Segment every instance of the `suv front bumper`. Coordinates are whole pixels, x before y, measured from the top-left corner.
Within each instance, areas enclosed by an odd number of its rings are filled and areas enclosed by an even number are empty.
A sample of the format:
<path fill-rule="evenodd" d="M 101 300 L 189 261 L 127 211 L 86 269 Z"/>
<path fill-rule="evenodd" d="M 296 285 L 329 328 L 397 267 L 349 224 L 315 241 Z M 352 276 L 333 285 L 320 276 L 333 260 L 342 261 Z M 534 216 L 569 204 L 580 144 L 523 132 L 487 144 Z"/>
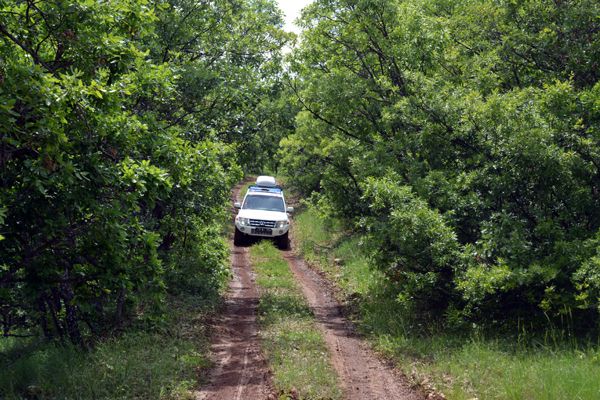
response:
<path fill-rule="evenodd" d="M 276 237 L 284 235 L 289 231 L 289 223 L 281 225 L 275 221 L 270 221 L 256 220 L 250 219 L 248 224 L 239 222 L 241 221 L 236 220 L 235 225 L 238 230 L 246 235 L 262 237 Z"/>

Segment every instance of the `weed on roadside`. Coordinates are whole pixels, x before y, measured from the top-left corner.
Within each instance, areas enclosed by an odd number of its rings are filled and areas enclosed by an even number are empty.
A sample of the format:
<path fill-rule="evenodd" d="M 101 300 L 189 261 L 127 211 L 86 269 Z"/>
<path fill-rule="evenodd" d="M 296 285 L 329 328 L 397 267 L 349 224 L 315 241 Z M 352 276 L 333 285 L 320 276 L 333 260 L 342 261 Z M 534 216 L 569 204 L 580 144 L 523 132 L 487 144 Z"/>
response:
<path fill-rule="evenodd" d="M 20 399 L 133 399 L 181 400 L 193 398 L 192 394 L 203 371 L 210 367 L 205 317 L 215 304 L 190 297 L 179 296 L 170 300 L 172 312 L 168 329 L 153 331 L 131 330 L 120 336 L 98 342 L 93 349 L 85 351 L 68 344 L 26 342 L 22 340 L 3 338 L 0 342 L 0 397 L 7 400 Z"/>

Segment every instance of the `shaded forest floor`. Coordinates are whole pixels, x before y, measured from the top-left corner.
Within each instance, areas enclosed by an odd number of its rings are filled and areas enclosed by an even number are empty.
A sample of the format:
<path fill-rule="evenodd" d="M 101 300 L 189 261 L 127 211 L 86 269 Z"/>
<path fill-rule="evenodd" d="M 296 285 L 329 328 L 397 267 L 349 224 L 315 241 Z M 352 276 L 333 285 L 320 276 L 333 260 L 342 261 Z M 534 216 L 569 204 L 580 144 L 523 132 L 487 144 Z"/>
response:
<path fill-rule="evenodd" d="M 5 399 L 107 399 L 185 399 L 190 397 L 207 368 L 211 365 L 208 358 L 207 319 L 213 314 L 219 299 L 185 295 L 170 298 L 168 304 L 170 311 L 168 320 L 159 327 L 131 327 L 122 335 L 100 341 L 93 349 L 85 351 L 68 344 L 60 344 L 18 339 L 3 339 L 0 343 L 0 398 Z"/>

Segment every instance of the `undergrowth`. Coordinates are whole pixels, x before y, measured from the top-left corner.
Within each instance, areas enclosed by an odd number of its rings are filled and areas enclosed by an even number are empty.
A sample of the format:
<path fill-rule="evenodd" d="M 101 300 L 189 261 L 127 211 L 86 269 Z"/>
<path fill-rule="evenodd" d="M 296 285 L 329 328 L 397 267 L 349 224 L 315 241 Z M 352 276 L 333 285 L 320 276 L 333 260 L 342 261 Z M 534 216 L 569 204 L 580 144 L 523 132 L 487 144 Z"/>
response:
<path fill-rule="evenodd" d="M 30 339 L 4 338 L 0 339 L 0 398 L 8 400 L 18 399 L 192 399 L 201 374 L 210 364 L 208 357 L 208 344 L 205 320 L 208 313 L 214 309 L 217 299 L 204 299 L 188 295 L 180 295 L 169 300 L 170 315 L 169 320 L 162 328 L 151 329 L 131 329 L 120 335 L 100 341 L 91 349 L 83 350 L 70 344 L 49 343 Z"/>
<path fill-rule="evenodd" d="M 484 399 L 533 400 L 570 399 L 592 400 L 600 398 L 600 348 L 597 342 L 576 339 L 570 332 L 562 330 L 549 330 L 541 333 L 529 331 L 524 326 L 515 326 L 512 333 L 508 327 L 496 331 L 475 326 L 459 330 L 450 330 L 441 323 L 428 321 L 413 315 L 396 300 L 397 294 L 381 273 L 369 267 L 369 261 L 361 250 L 361 236 L 343 233 L 335 221 L 327 221 L 314 209 L 310 207 L 295 218 L 294 232 L 295 246 L 313 267 L 324 271 L 339 289 L 338 296 L 349 305 L 358 328 L 371 342 L 376 350 L 395 361 L 400 369 L 417 383 L 440 391 L 450 400 Z"/>

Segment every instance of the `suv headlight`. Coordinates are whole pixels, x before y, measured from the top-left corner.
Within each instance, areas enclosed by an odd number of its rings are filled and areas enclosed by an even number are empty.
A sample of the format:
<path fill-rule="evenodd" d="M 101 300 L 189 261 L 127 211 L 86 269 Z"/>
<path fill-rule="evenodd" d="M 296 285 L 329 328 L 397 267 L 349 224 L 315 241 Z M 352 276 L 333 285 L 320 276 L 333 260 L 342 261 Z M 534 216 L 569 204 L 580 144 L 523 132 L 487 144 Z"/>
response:
<path fill-rule="evenodd" d="M 283 220 L 285 221 L 278 221 L 276 224 L 276 228 L 283 228 L 290 224 L 289 223 L 287 220 Z"/>
<path fill-rule="evenodd" d="M 247 218 L 237 217 L 236 219 L 240 226 L 249 226 L 249 218 Z"/>

